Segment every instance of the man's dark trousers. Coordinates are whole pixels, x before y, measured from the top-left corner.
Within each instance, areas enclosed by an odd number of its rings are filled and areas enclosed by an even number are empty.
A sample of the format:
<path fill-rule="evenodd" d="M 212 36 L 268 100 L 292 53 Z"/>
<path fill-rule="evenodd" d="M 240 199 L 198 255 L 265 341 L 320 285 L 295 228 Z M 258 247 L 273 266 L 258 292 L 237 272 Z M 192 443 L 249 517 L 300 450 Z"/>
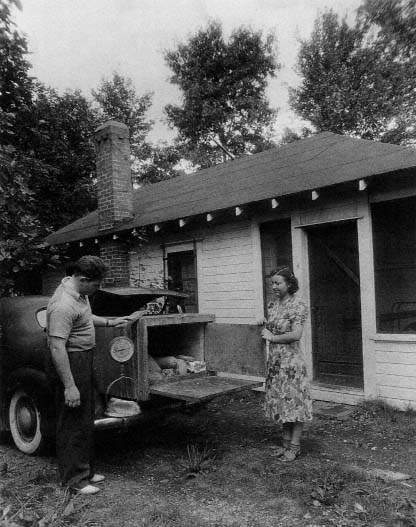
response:
<path fill-rule="evenodd" d="M 83 482 L 88 483 L 88 479 L 94 475 L 93 461 L 94 457 L 94 397 L 93 368 L 93 350 L 87 351 L 73 351 L 68 353 L 71 371 L 76 385 L 80 393 L 80 406 L 73 408 L 65 405 L 63 384 L 57 379 L 56 383 L 55 396 L 56 406 L 56 451 L 60 476 L 62 484 L 76 489 Z"/>

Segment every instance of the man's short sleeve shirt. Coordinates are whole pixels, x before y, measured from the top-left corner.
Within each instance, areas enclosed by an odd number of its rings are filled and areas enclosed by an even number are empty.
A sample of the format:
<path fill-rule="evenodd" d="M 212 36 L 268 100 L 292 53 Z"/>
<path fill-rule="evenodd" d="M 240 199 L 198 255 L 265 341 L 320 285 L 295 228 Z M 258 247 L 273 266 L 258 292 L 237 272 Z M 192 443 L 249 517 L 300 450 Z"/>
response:
<path fill-rule="evenodd" d="M 92 319 L 92 313 L 88 297 L 79 295 L 71 286 L 71 277 L 65 277 L 48 303 L 47 314 L 47 331 L 49 337 L 58 337 L 66 340 L 66 348 L 68 352 L 77 351 L 85 351 L 91 349 L 95 346 L 95 331 Z"/>

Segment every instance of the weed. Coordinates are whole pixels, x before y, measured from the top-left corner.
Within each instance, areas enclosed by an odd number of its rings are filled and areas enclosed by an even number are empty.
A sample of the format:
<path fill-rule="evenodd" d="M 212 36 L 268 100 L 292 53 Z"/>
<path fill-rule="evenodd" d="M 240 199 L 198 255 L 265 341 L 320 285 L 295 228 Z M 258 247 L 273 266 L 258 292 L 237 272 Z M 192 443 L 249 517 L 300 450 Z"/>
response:
<path fill-rule="evenodd" d="M 216 452 L 206 444 L 202 449 L 196 444 L 187 444 L 187 469 L 188 477 L 192 477 L 200 473 L 204 473 L 208 472 L 210 468 L 212 468 L 214 462 L 216 458 Z"/>
<path fill-rule="evenodd" d="M 370 399 L 362 402 L 357 408 L 355 414 L 359 414 L 363 415 L 368 418 L 372 418 L 380 416 L 391 418 L 396 418 L 397 414 L 401 411 L 392 406 L 383 399 Z"/>

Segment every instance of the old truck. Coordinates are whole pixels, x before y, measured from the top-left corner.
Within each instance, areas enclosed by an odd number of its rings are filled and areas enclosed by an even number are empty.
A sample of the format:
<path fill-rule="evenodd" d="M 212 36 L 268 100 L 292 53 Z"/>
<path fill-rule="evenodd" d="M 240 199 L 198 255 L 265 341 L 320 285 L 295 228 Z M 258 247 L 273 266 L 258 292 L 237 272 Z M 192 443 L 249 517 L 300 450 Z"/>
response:
<path fill-rule="evenodd" d="M 181 293 L 156 289 L 124 288 L 98 291 L 90 300 L 93 313 L 106 317 L 115 317 L 139 311 L 139 315 L 133 316 L 126 328 L 96 327 L 96 348 L 94 354 L 94 365 L 96 384 L 96 429 L 128 427 L 139 423 L 149 413 L 171 407 L 198 403 L 229 392 L 254 388 L 262 383 L 216 375 L 205 362 L 205 327 L 214 321 L 214 315 L 182 312 L 180 305 Z M 48 352 L 46 330 L 46 309 L 49 298 L 45 296 L 27 296 L 0 299 L 0 432 L 10 432 L 16 447 L 26 454 L 37 454 L 54 436 L 54 410 L 52 390 L 45 372 L 45 359 Z M 173 357 L 182 357 L 164 370 L 158 365 Z"/>

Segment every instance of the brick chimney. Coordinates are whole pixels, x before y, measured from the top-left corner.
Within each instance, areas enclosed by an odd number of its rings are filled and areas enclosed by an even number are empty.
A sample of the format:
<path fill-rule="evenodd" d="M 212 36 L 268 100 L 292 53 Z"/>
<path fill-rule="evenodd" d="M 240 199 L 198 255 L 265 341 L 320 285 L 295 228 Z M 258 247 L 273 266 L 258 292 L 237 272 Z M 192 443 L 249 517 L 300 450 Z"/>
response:
<path fill-rule="evenodd" d="M 131 170 L 130 165 L 130 154 L 129 131 L 127 125 L 114 121 L 109 121 L 96 129 L 95 135 L 96 149 L 96 159 L 98 194 L 99 230 L 105 230 L 113 228 L 119 222 L 131 218 L 133 213 Z"/>
<path fill-rule="evenodd" d="M 133 216 L 133 193 L 130 164 L 130 154 L 129 131 L 127 125 L 114 121 L 109 121 L 96 129 L 95 133 L 98 207 L 98 215 L 99 231 L 103 233 L 107 230 L 113 229 Z M 102 238 L 100 245 L 100 255 L 110 268 L 108 275 L 105 280 L 105 285 L 118 286 L 129 286 L 129 261 L 128 248 L 119 240 L 113 240 L 111 236 L 107 238 Z"/>

